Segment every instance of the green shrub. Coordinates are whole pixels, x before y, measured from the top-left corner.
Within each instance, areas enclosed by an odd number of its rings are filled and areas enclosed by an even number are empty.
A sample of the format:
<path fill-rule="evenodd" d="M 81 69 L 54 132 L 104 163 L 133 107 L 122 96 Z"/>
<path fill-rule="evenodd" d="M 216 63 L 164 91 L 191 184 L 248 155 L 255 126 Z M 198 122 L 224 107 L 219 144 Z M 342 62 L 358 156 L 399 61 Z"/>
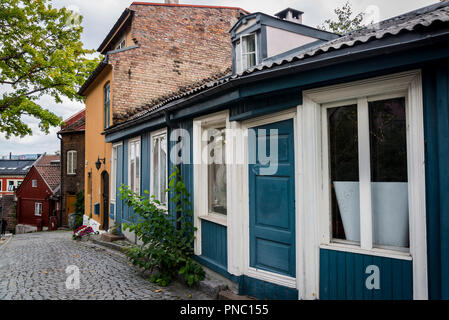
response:
<path fill-rule="evenodd" d="M 84 191 L 78 193 L 76 197 L 75 208 L 75 214 L 74 212 L 75 218 L 73 228 L 74 231 L 83 225 L 83 219 L 85 207 L 84 204 Z"/>
<path fill-rule="evenodd" d="M 174 215 L 169 214 L 166 209 L 163 209 L 161 203 L 153 196 L 149 198 L 149 192 L 145 190 L 145 196 L 140 196 L 132 192 L 128 187 L 122 186 L 120 190 L 122 199 L 134 212 L 132 223 L 124 224 L 124 229 L 135 233 L 143 244 L 126 250 L 127 256 L 134 265 L 152 272 L 157 268 L 159 272 L 152 275 L 150 281 L 161 286 L 166 286 L 179 275 L 183 276 L 188 285 L 192 286 L 204 279 L 205 274 L 201 266 L 192 260 L 195 229 L 193 225 L 193 214 L 191 210 L 190 196 L 184 184 L 178 168 L 175 168 L 174 173 L 170 176 L 169 189 L 165 191 L 171 194 L 171 202 L 174 208 Z"/>

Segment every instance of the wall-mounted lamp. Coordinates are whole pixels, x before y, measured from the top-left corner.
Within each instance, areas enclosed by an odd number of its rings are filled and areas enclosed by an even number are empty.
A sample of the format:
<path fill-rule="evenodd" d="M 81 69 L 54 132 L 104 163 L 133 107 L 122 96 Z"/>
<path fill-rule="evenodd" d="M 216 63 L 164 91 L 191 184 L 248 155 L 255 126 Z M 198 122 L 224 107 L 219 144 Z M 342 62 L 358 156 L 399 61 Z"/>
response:
<path fill-rule="evenodd" d="M 97 170 L 100 170 L 102 162 L 104 165 L 105 163 L 105 158 L 100 159 L 98 156 L 98 159 L 96 163 L 95 163 Z"/>

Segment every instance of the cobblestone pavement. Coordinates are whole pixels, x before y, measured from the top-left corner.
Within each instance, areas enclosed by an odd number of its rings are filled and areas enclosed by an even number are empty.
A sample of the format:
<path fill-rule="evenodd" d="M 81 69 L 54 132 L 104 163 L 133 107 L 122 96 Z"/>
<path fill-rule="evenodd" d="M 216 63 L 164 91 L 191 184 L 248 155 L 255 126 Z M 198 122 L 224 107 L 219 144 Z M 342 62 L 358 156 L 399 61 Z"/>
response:
<path fill-rule="evenodd" d="M 134 267 L 130 266 L 125 257 L 119 253 L 114 253 L 94 246 L 88 243 L 72 241 L 70 232 L 62 232 L 58 231 L 20 235 L 14 236 L 9 243 L 0 249 L 0 300 L 134 300 L 170 300 L 209 299 L 206 295 L 195 290 L 191 290 L 176 282 L 168 288 L 161 288 L 152 284 L 142 277 L 141 273 Z M 80 288 L 76 290 L 70 290 L 66 288 L 66 280 L 70 274 L 66 274 L 67 266 L 78 266 L 80 273 Z"/>

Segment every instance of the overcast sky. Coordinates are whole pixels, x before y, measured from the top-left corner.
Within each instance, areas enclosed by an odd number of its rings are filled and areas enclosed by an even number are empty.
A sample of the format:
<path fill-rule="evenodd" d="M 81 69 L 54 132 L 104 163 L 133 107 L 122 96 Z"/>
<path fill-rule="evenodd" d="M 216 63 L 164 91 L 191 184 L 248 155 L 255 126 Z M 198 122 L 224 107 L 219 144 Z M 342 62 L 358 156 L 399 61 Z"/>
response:
<path fill-rule="evenodd" d="M 124 9 L 133 2 L 128 0 L 53 0 L 54 5 L 58 7 L 67 7 L 80 13 L 83 17 L 83 23 L 84 31 L 82 39 L 86 48 L 97 49 Z M 240 7 L 250 12 L 261 12 L 272 15 L 288 7 L 304 11 L 303 23 L 315 27 L 322 24 L 327 19 L 333 17 L 333 8 L 343 6 L 346 0 L 278 0 L 274 1 L 246 0 L 180 0 L 180 4 L 190 4 L 232 6 Z M 57 128 L 52 129 L 49 135 L 40 132 L 34 119 L 25 119 L 33 129 L 33 136 L 22 138 L 12 138 L 8 141 L 0 133 L 0 155 L 12 154 L 42 153 L 53 153 L 59 150 L 59 141 L 56 136 Z M 422 7 L 435 3 L 438 0 L 349 0 L 355 12 L 366 12 L 370 20 L 382 20 Z M 83 104 L 70 101 L 66 101 L 62 104 L 55 104 L 51 98 L 42 98 L 42 105 L 65 119 L 84 108 Z M 157 0 L 153 2 L 164 2 Z"/>

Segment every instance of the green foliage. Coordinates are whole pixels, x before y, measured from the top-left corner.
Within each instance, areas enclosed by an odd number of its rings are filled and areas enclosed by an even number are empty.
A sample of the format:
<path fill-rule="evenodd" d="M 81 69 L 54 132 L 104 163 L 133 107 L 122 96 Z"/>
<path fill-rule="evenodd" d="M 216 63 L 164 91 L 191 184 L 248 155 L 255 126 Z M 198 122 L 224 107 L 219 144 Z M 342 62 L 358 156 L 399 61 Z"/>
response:
<path fill-rule="evenodd" d="M 73 230 L 75 230 L 83 225 L 83 219 L 85 208 L 84 195 L 84 191 L 79 192 L 76 197 L 75 208 L 75 220 L 73 228 Z"/>
<path fill-rule="evenodd" d="M 52 97 L 56 103 L 62 103 L 62 96 L 74 100 L 83 101 L 83 98 L 77 95 L 78 88 L 82 85 L 95 68 L 100 60 L 86 58 L 95 51 L 84 49 L 81 40 L 82 28 L 79 23 L 74 23 L 74 13 L 65 8 L 55 9 L 49 4 L 50 0 L 2 0 L 0 8 L 0 83 L 2 90 L 0 97 L 0 132 L 5 133 L 7 138 L 13 135 L 22 137 L 33 133 L 30 127 L 23 122 L 22 116 L 30 116 L 40 120 L 39 129 L 48 134 L 50 127 L 59 125 L 62 119 L 39 104 L 39 100 L 44 94 Z"/>
<path fill-rule="evenodd" d="M 353 11 L 350 3 L 346 1 L 346 3 L 343 7 L 334 9 L 334 13 L 337 15 L 337 19 L 338 20 L 334 21 L 330 19 L 325 20 L 324 25 L 316 27 L 319 29 L 324 30 L 336 33 L 341 35 L 361 28 L 364 26 L 363 21 L 365 15 L 366 14 L 362 12 L 357 14 L 353 18 Z"/>
<path fill-rule="evenodd" d="M 153 196 L 148 198 L 149 194 L 147 190 L 144 196 L 140 196 L 130 191 L 128 187 L 121 186 L 120 190 L 122 200 L 134 210 L 133 222 L 129 224 L 124 224 L 124 228 L 136 234 L 143 244 L 140 246 L 127 249 L 126 253 L 133 264 L 139 267 L 152 272 L 157 268 L 159 272 L 152 275 L 150 281 L 161 286 L 167 286 L 177 275 L 183 275 L 188 285 L 191 286 L 204 279 L 204 271 L 197 263 L 192 260 L 194 238 L 193 213 L 191 209 L 190 196 L 184 184 L 178 168 L 176 168 L 174 173 L 170 176 L 169 189 L 165 191 L 172 195 L 171 200 L 175 211 L 173 215 L 169 214 L 166 209 L 162 208 L 162 204 Z"/>

